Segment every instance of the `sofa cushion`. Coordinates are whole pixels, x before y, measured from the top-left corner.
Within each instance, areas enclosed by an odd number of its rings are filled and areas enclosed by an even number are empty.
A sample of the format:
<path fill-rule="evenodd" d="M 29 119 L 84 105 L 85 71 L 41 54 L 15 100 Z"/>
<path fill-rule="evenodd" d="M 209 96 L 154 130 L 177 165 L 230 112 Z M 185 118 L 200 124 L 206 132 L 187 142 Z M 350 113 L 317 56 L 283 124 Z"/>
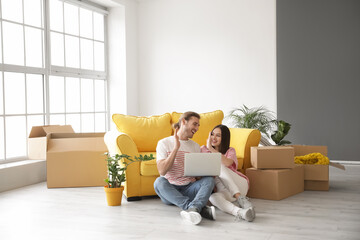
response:
<path fill-rule="evenodd" d="M 192 140 L 196 142 L 201 146 L 206 145 L 206 141 L 209 135 L 209 133 L 216 125 L 221 124 L 224 117 L 224 113 L 220 110 L 216 110 L 216 111 L 205 113 L 200 113 L 200 127 L 198 131 L 194 136 Z M 172 115 L 171 123 L 175 123 L 179 121 L 179 119 L 182 114 L 183 113 L 173 112 Z"/>
<path fill-rule="evenodd" d="M 113 114 L 112 118 L 118 130 L 119 131 L 128 134 L 134 141 L 137 147 L 139 152 L 155 152 L 158 141 L 166 137 L 170 136 L 172 132 L 171 121 L 171 116 L 168 112 L 164 114 L 159 116 L 141 117 L 119 114 Z"/>

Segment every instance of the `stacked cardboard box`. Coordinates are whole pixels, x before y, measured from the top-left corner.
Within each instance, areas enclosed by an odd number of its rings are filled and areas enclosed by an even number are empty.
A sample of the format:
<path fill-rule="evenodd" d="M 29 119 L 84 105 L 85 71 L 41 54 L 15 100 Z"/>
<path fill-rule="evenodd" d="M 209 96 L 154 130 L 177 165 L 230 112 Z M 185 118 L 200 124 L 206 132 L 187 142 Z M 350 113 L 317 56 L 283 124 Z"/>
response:
<path fill-rule="evenodd" d="M 251 162 L 253 167 L 246 170 L 246 175 L 248 176 L 250 183 L 250 188 L 248 192 L 248 196 L 254 198 L 258 198 L 272 200 L 280 200 L 304 191 L 304 166 L 294 164 L 294 147 L 268 146 L 270 147 L 251 147 Z"/>
<path fill-rule="evenodd" d="M 328 191 L 329 189 L 329 165 L 324 165 L 304 164 L 304 177 L 305 183 L 304 188 L 305 190 Z M 291 145 L 294 149 L 294 156 L 303 156 L 312 153 L 320 153 L 325 156 L 327 156 L 328 152 L 327 146 L 319 146 L 297 145 Z M 345 170 L 344 166 L 340 164 L 335 164 L 330 162 L 330 165 L 341 169 Z"/>

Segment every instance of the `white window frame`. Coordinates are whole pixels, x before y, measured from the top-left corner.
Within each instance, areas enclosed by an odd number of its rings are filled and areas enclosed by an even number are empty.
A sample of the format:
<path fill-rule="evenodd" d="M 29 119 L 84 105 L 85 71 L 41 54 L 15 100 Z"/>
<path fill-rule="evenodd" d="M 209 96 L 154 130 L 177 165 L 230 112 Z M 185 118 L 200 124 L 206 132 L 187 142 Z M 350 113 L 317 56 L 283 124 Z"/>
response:
<path fill-rule="evenodd" d="M 24 23 L 13 22 L 2 18 L 1 13 L 1 0 L 0 1 L 0 7 L 1 41 L 2 61 L 0 64 L 0 74 L 2 74 L 2 88 L 5 93 L 5 85 L 4 72 L 25 73 L 25 85 L 26 83 L 26 74 L 36 74 L 43 75 L 43 90 L 44 98 L 43 113 L 35 114 L 27 113 L 27 109 L 24 114 L 5 114 L 5 94 L 3 94 L 3 112 L 0 116 L 2 118 L 2 122 L 0 122 L 4 128 L 4 136 L 3 138 L 4 146 L 2 146 L 4 153 L 4 159 L 0 159 L 0 164 L 2 164 L 27 159 L 27 156 L 22 156 L 11 158 L 6 158 L 6 117 L 17 116 L 25 116 L 26 122 L 26 135 L 29 131 L 28 126 L 28 116 L 37 115 L 42 115 L 44 119 L 44 125 L 51 124 L 50 119 L 50 115 L 60 114 L 66 116 L 66 114 L 85 114 L 90 113 L 94 114 L 94 130 L 96 113 L 101 113 L 105 114 L 105 131 L 108 131 L 109 127 L 109 116 L 107 80 L 108 76 L 107 69 L 108 69 L 107 56 L 108 41 L 107 36 L 107 16 L 108 12 L 105 7 L 83 0 L 60 0 L 60 1 L 72 4 L 104 15 L 104 63 L 105 71 L 97 71 L 65 67 L 55 66 L 51 66 L 50 31 L 49 0 L 41 0 L 42 8 L 42 27 L 29 26 Z M 68 77 L 92 79 L 95 80 L 104 80 L 104 111 L 96 111 L 95 106 L 93 112 L 72 112 L 67 113 L 65 108 L 65 113 L 50 113 L 49 98 L 49 78 L 51 75 L 56 76 Z M 45 34 L 42 34 L 43 52 L 43 68 L 39 68 L 33 67 L 4 64 L 3 38 L 4 38 L 2 24 L 4 21 L 21 25 L 24 29 L 27 26 L 43 30 Z M 24 41 L 24 65 L 26 65 L 26 45 Z M 27 105 L 27 99 L 25 95 L 25 109 Z M 24 3 L 23 6 L 22 13 L 24 18 Z M 24 39 L 25 39 L 25 33 L 23 32 Z M 28 147 L 26 143 L 26 152 Z M 95 97 L 95 92 L 93 96 Z"/>

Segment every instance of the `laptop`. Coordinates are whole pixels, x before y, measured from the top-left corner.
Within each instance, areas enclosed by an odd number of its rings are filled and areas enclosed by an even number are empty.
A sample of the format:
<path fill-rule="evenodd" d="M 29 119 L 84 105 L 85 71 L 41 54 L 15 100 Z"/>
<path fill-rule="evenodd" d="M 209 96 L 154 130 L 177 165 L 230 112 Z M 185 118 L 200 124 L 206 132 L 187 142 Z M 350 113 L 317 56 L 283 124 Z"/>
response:
<path fill-rule="evenodd" d="M 220 175 L 221 161 L 221 153 L 186 153 L 185 155 L 184 166 L 184 176 L 216 176 Z"/>

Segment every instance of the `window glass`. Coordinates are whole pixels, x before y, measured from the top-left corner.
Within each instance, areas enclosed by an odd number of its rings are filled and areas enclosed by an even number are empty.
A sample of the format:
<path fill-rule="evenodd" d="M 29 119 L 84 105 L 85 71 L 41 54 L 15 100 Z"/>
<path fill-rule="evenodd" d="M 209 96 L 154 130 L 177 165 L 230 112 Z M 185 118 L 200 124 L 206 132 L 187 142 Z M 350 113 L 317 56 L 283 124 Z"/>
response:
<path fill-rule="evenodd" d="M 33 126 L 40 126 L 45 125 L 44 119 L 44 115 L 32 115 L 27 117 L 27 135 L 28 137 Z"/>
<path fill-rule="evenodd" d="M 65 115 L 63 114 L 58 114 L 54 115 L 50 115 L 50 125 L 65 125 Z"/>
<path fill-rule="evenodd" d="M 81 132 L 93 132 L 95 131 L 94 126 L 94 114 L 90 113 L 88 114 L 82 114 L 81 117 Z"/>
<path fill-rule="evenodd" d="M 64 13 L 65 29 L 65 33 L 75 35 L 79 35 L 79 8 L 76 6 L 66 3 L 64 3 Z"/>
<path fill-rule="evenodd" d="M 0 72 L 0 115 L 4 113 L 3 110 L 3 85 L 2 72 Z M 0 123 L 1 125 L 1 121 Z"/>
<path fill-rule="evenodd" d="M 94 24 L 94 38 L 95 40 L 104 41 L 104 16 L 98 13 L 94 12 L 93 14 Z"/>
<path fill-rule="evenodd" d="M 105 62 L 104 55 L 104 43 L 98 42 L 94 42 L 94 48 L 95 70 L 99 71 L 103 71 L 105 70 L 104 66 Z"/>
<path fill-rule="evenodd" d="M 5 159 L 4 152 L 5 148 L 4 135 L 4 118 L 2 117 L 0 117 L 0 160 Z"/>
<path fill-rule="evenodd" d="M 66 80 L 66 111 L 71 113 L 72 112 L 80 112 L 80 79 L 78 78 L 73 78 L 67 77 Z"/>
<path fill-rule="evenodd" d="M 12 116 L 10 117 L 6 117 L 5 119 L 5 123 L 6 129 L 5 127 L 6 135 L 6 157 L 9 158 L 14 157 L 25 156 L 27 155 L 26 150 L 26 121 L 25 116 Z"/>
<path fill-rule="evenodd" d="M 80 12 L 80 36 L 83 37 L 89 38 L 93 38 L 93 25 L 92 12 L 86 9 L 82 9 L 81 7 Z"/>
<path fill-rule="evenodd" d="M 81 129 L 80 114 L 66 114 L 66 123 L 67 125 L 71 125 L 74 131 L 80 133 L 81 131 Z"/>
<path fill-rule="evenodd" d="M 43 62 L 42 53 L 43 55 L 42 48 L 42 37 L 43 31 L 39 29 L 29 27 L 25 27 L 25 36 L 26 62 L 26 66 L 37 67 L 41 67 L 43 66 Z"/>
<path fill-rule="evenodd" d="M 34 26 L 38 27 L 42 27 L 42 1 L 40 0 L 25 0 L 23 1 L 24 5 L 24 20 L 25 24 Z"/>
<path fill-rule="evenodd" d="M 79 38 L 71 36 L 67 36 L 66 34 L 65 39 L 65 54 L 66 58 L 65 59 L 66 63 L 66 67 L 79 68 Z"/>
<path fill-rule="evenodd" d="M 64 66 L 64 35 L 62 34 L 52 32 L 51 35 L 51 61 L 52 65 L 60 66 Z"/>
<path fill-rule="evenodd" d="M 2 16 L 2 18 L 20 23 L 23 23 L 22 6 L 22 0 L 1 0 Z"/>
<path fill-rule="evenodd" d="M 93 54 L 93 42 L 92 40 L 82 39 L 80 40 L 81 48 L 81 68 L 83 69 L 87 69 L 92 70 L 94 69 L 93 65 L 94 67 L 93 61 L 94 63 Z"/>
<path fill-rule="evenodd" d="M 4 75 L 4 84 L 5 106 L 5 113 L 8 114 L 25 114 L 25 77 L 23 73 L 19 73 L 5 72 Z"/>
<path fill-rule="evenodd" d="M 2 30 L 1 26 L 0 24 L 0 47 L 2 42 L 2 31 L 1 28 Z M 2 63 L 2 48 L 1 46 L 0 48 L 0 63 Z"/>
<path fill-rule="evenodd" d="M 106 123 L 105 125 L 106 121 L 106 117 L 105 113 L 96 113 L 95 116 L 95 132 L 104 132 L 107 130 L 105 129 Z"/>
<path fill-rule="evenodd" d="M 101 80 L 95 80 L 95 111 L 105 111 L 105 81 Z"/>
<path fill-rule="evenodd" d="M 93 112 L 94 110 L 94 84 L 92 79 L 81 79 L 81 108 L 82 112 Z"/>
<path fill-rule="evenodd" d="M 64 77 L 52 76 L 50 76 L 49 81 L 49 95 L 50 113 L 61 113 L 65 112 L 65 108 L 64 85 Z"/>
<path fill-rule="evenodd" d="M 50 3 L 50 29 L 56 31 L 63 32 L 63 2 L 58 0 L 51 0 L 49 1 Z"/>
<path fill-rule="evenodd" d="M 44 106 L 43 79 L 43 75 L 27 74 L 26 77 L 26 85 L 27 93 L 26 91 L 27 101 L 27 113 L 32 113 L 30 114 L 39 113 L 43 113 L 44 111 Z"/>
<path fill-rule="evenodd" d="M 24 66 L 24 48 L 23 29 L 22 25 L 7 22 L 3 22 L 3 45 L 4 63 L 9 64 L 20 65 Z"/>

